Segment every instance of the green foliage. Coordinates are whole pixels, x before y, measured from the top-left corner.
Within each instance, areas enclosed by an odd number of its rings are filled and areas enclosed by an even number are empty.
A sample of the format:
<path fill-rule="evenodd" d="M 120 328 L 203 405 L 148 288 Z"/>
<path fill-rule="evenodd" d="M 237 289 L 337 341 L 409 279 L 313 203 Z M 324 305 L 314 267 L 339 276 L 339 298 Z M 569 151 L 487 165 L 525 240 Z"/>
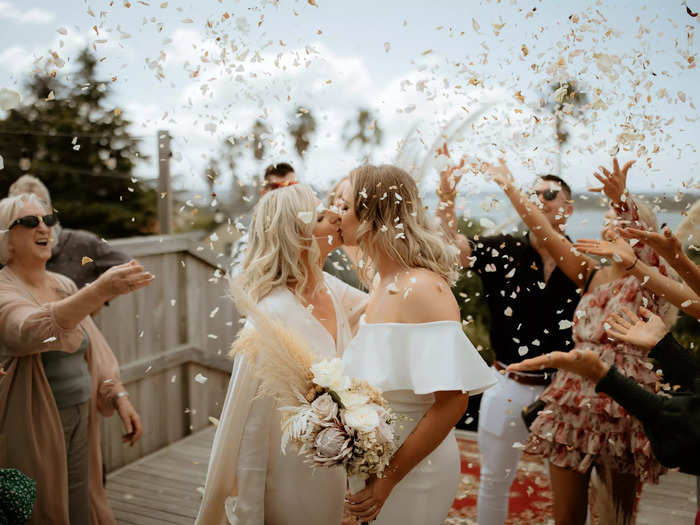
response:
<path fill-rule="evenodd" d="M 474 272 L 468 269 L 463 269 L 459 279 L 453 288 L 453 292 L 459 305 L 465 333 L 489 363 L 493 362 L 495 355 L 490 343 L 489 333 L 491 322 L 490 313 L 486 302 L 483 297 L 483 288 L 480 277 Z M 458 224 L 458 231 L 471 239 L 482 233 L 482 227 L 476 222 L 460 218 Z"/>
<path fill-rule="evenodd" d="M 31 173 L 43 181 L 51 193 L 54 208 L 59 211 L 62 224 L 67 227 L 87 229 L 106 237 L 120 237 L 150 233 L 157 222 L 157 192 L 131 176 L 138 158 L 147 158 L 139 153 L 139 141 L 130 135 L 128 129 L 130 122 L 118 109 L 109 107 L 107 101 L 111 90 L 107 82 L 96 79 L 97 59 L 86 49 L 77 57 L 78 71 L 72 76 L 70 86 L 46 74 L 34 76 L 27 82 L 26 91 L 30 94 L 25 105 L 10 111 L 0 123 L 0 153 L 4 157 L 5 169 L 0 172 L 0 195 L 6 195 L 10 185 L 22 174 Z"/>

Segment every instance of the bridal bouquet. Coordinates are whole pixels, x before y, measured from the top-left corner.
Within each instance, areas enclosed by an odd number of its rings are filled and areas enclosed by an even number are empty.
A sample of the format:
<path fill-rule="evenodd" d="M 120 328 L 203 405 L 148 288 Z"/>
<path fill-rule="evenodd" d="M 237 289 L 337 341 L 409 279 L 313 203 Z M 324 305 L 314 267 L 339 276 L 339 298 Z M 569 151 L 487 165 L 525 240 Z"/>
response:
<path fill-rule="evenodd" d="M 300 455 L 304 455 L 313 466 L 344 465 L 351 483 L 360 489 L 368 475 L 382 473 L 396 450 L 395 440 L 391 426 L 394 417 L 381 392 L 362 380 L 349 378 L 343 374 L 343 361 L 336 358 L 318 362 L 309 367 L 313 377 L 304 397 L 298 396 L 299 404 L 279 408 L 283 412 L 282 427 L 282 445 L 283 452 L 289 442 L 296 444 Z"/>
<path fill-rule="evenodd" d="M 242 330 L 233 345 L 232 354 L 242 354 L 246 356 L 260 382 L 259 395 L 270 396 L 276 400 L 282 413 L 282 435 L 281 446 L 284 453 L 289 442 L 296 445 L 299 453 L 313 466 L 321 467 L 344 466 L 347 472 L 351 493 L 363 489 L 365 480 L 372 474 L 381 475 L 396 450 L 396 443 L 391 426 L 394 416 L 380 391 L 362 380 L 344 375 L 342 359 L 319 360 L 311 348 L 295 331 L 272 319 L 258 308 L 245 291 L 233 283 L 232 292 L 238 310 L 252 321 L 252 325 Z"/>

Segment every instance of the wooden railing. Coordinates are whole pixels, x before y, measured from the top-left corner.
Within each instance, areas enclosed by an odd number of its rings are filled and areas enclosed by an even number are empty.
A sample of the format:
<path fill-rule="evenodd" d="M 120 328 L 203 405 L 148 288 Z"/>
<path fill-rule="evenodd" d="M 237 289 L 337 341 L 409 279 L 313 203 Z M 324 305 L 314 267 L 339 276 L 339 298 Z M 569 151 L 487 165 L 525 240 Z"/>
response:
<path fill-rule="evenodd" d="M 212 252 L 195 234 L 182 234 L 112 240 L 112 246 L 138 259 L 157 278 L 151 285 L 130 295 L 120 297 L 101 310 L 95 319 L 120 362 L 122 380 L 129 392 L 131 401 L 141 415 L 145 433 L 133 449 L 121 443 L 122 427 L 118 417 L 106 418 L 102 424 L 104 461 L 109 472 L 163 447 L 207 426 L 209 416 L 218 417 L 225 397 L 232 363 L 226 355 L 239 326 L 237 313 L 228 295 L 228 283 L 224 270 L 228 261 Z"/>

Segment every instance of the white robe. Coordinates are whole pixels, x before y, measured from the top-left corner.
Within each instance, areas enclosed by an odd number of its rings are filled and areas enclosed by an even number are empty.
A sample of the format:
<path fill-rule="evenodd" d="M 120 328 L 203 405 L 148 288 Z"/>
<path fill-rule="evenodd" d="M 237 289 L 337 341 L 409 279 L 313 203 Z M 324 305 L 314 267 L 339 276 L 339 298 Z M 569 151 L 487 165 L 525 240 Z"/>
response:
<path fill-rule="evenodd" d="M 291 446 L 284 455 L 281 450 L 281 436 L 280 413 L 270 398 L 255 398 L 259 383 L 245 358 L 236 357 L 229 387 L 212 448 L 203 499 L 195 525 L 317 525 L 340 524 L 344 505 L 345 473 L 342 467 L 313 469 L 304 463 Z M 367 301 L 367 295 L 328 274 L 323 275 L 335 308 L 337 327 L 336 343 L 329 333 L 286 287 L 278 287 L 261 300 L 257 306 L 275 319 L 294 329 L 303 336 L 320 358 L 340 357 L 350 340 Z"/>

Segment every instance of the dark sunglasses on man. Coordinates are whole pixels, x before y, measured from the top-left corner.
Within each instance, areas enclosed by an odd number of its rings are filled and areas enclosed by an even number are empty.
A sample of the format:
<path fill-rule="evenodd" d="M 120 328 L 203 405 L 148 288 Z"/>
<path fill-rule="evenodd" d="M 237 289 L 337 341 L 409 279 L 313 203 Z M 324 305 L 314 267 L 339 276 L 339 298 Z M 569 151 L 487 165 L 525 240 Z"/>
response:
<path fill-rule="evenodd" d="M 550 201 L 554 200 L 557 196 L 560 190 L 556 189 L 547 189 L 545 190 L 533 190 L 532 193 L 538 196 L 542 196 L 546 201 Z"/>
<path fill-rule="evenodd" d="M 10 229 L 17 225 L 20 225 L 27 228 L 36 228 L 42 222 L 48 227 L 54 226 L 58 221 L 57 214 L 49 214 L 42 217 L 33 215 L 30 215 L 19 218 L 12 222 Z"/>

